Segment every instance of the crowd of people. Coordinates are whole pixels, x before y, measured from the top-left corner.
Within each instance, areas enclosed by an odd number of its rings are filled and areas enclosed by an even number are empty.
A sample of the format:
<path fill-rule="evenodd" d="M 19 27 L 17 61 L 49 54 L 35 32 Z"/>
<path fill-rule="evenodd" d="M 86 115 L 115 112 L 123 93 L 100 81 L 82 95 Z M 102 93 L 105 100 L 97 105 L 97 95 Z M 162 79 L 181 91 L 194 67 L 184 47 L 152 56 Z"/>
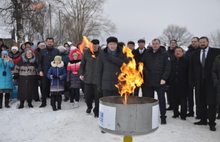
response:
<path fill-rule="evenodd" d="M 61 110 L 62 95 L 64 95 L 64 101 L 70 101 L 70 108 L 79 108 L 80 88 L 84 91 L 86 105 L 87 105 L 86 113 L 93 111 L 95 117 L 99 117 L 99 98 L 107 96 L 119 96 L 118 90 L 115 85 L 118 83 L 118 77 L 122 63 L 128 63 L 130 59 L 122 52 L 125 44 L 121 42 L 115 37 L 108 37 L 106 40 L 107 44 L 105 48 L 101 48 L 99 39 L 92 39 L 92 50 L 86 47 L 82 53 L 78 47 L 80 44 L 75 45 L 69 42 L 63 44 L 65 45 L 54 48 L 54 38 L 47 38 L 45 43 L 39 42 L 36 49 L 33 47 L 32 43 L 28 42 L 24 43 L 20 47 L 12 46 L 10 52 L 0 38 L 0 49 L 1 53 L 0 64 L 0 109 L 2 109 L 3 95 L 5 93 L 5 108 L 10 108 L 9 103 L 10 94 L 13 90 L 14 85 L 18 86 L 17 98 L 20 102 L 18 109 L 24 108 L 24 102 L 27 101 L 29 108 L 33 108 L 32 100 L 43 102 L 38 106 L 42 108 L 47 106 L 47 98 L 51 99 L 50 103 L 53 111 Z M 156 90 L 158 96 L 161 122 L 161 124 L 166 124 L 166 110 L 173 110 L 173 118 L 180 118 L 185 121 L 187 117 L 194 117 L 194 109 L 195 111 L 195 118 L 201 120 L 193 124 L 198 125 L 209 125 L 210 131 L 216 131 L 216 114 L 218 113 L 217 119 L 220 119 L 220 49 L 210 47 L 208 38 L 204 36 L 202 37 L 193 37 L 187 51 L 177 45 L 177 40 L 171 40 L 167 51 L 158 38 L 153 39 L 151 46 L 145 47 L 145 39 L 138 39 L 138 48 L 135 50 L 135 42 L 131 41 L 127 42 L 127 47 L 131 49 L 137 64 L 142 62 L 144 66 L 143 71 L 143 76 L 144 82 L 141 86 L 136 88 L 132 95 L 139 97 L 149 97 L 154 98 L 154 93 Z M 166 98 L 169 105 L 169 107 L 166 107 Z M 37 91 L 40 86 L 40 93 Z M 141 95 L 138 94 L 141 88 Z"/>

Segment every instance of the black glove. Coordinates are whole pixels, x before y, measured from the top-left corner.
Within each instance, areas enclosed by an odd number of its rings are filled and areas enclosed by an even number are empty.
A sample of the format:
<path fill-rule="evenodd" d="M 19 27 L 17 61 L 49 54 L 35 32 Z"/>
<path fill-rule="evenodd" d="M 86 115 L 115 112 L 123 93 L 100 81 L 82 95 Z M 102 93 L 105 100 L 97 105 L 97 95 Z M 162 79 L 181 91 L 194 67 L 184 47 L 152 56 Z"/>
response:
<path fill-rule="evenodd" d="M 53 75 L 53 79 L 60 79 L 60 77 L 59 76 Z"/>

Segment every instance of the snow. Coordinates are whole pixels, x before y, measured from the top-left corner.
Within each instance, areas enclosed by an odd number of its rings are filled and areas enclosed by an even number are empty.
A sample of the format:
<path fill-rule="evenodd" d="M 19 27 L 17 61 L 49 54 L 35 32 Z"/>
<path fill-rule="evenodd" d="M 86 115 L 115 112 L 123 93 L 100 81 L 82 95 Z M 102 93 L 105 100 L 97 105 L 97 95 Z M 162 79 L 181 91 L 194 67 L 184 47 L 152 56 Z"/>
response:
<path fill-rule="evenodd" d="M 98 118 L 94 118 L 94 113 L 86 114 L 86 106 L 85 101 L 83 97 L 83 93 L 81 93 L 80 104 L 80 108 L 70 109 L 70 102 L 62 102 L 62 110 L 58 111 L 53 111 L 49 104 L 50 100 L 47 100 L 47 106 L 44 108 L 39 108 L 41 103 L 33 101 L 34 108 L 28 108 L 27 103 L 24 109 L 18 109 L 16 108 L 20 101 L 14 101 L 10 102 L 11 108 L 9 109 L 5 108 L 3 102 L 3 109 L 0 110 L 0 142 L 40 142 L 38 141 L 47 142 L 114 142 L 123 142 L 123 136 L 106 133 L 105 134 L 101 133 L 101 130 L 98 125 Z M 209 126 L 197 126 L 193 125 L 193 122 L 198 121 L 191 117 L 184 121 L 179 118 L 172 118 L 173 112 L 171 111 L 167 111 L 167 125 L 159 125 L 158 130 L 153 133 L 147 135 L 137 136 L 133 136 L 133 142 L 184 142 L 188 141 L 195 142 L 220 142 L 220 120 L 216 120 L 217 126 L 216 125 L 217 131 L 213 132 L 209 130 Z"/>

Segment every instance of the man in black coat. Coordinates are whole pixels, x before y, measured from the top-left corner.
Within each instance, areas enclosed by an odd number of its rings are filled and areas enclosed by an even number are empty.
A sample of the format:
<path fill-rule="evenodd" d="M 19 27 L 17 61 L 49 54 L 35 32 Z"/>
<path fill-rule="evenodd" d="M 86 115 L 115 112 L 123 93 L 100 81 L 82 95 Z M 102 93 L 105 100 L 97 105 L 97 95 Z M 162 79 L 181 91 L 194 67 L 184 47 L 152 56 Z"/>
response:
<path fill-rule="evenodd" d="M 100 56 L 98 61 L 97 80 L 98 89 L 101 91 L 102 89 L 103 96 L 119 96 L 118 90 L 115 85 L 118 83 L 118 76 L 120 73 L 120 67 L 121 67 L 123 63 L 128 63 L 129 60 L 128 59 L 124 53 L 123 55 L 122 49 L 123 48 L 117 45 L 118 41 L 119 40 L 115 37 L 110 37 L 108 38 L 107 39 L 107 46 L 103 51 Z"/>
<path fill-rule="evenodd" d="M 97 66 L 99 57 L 102 51 L 99 47 L 99 40 L 95 39 L 94 38 L 91 42 L 93 43 L 93 49 L 95 56 L 95 58 L 92 57 L 92 52 L 89 50 L 85 50 L 80 66 L 79 74 L 82 81 L 84 81 L 84 91 L 87 108 L 86 113 L 91 113 L 92 105 L 94 99 L 95 103 L 95 106 L 93 110 L 94 114 L 94 117 L 98 117 L 99 115 L 99 100 L 101 96 L 102 95 L 100 91 L 98 91 L 97 85 L 95 81 L 97 76 L 96 75 Z"/>
<path fill-rule="evenodd" d="M 195 87 L 195 92 L 199 97 L 200 104 L 201 110 L 201 120 L 198 122 L 193 123 L 196 125 L 207 125 L 207 119 L 209 120 L 209 124 L 211 132 L 212 131 L 216 131 L 215 125 L 216 125 L 215 121 L 216 117 L 216 94 L 212 78 L 212 72 L 211 72 L 213 65 L 214 60 L 217 55 L 219 55 L 220 51 L 219 49 L 217 49 L 209 47 L 209 41 L 207 37 L 201 37 L 199 40 L 199 44 L 200 50 L 197 51 L 193 54 L 192 55 L 190 63 L 189 84 Z"/>
<path fill-rule="evenodd" d="M 199 50 L 199 38 L 197 37 L 193 37 L 191 40 L 191 44 L 188 48 L 188 49 L 185 54 L 184 57 L 190 61 L 191 57 L 191 55 L 195 52 Z M 189 86 L 188 89 L 188 95 L 187 99 L 188 103 L 188 109 L 189 113 L 187 113 L 187 117 L 193 117 L 194 115 L 194 102 L 193 87 Z M 198 96 L 195 96 L 196 110 L 196 119 L 199 119 L 200 117 L 200 110 Z"/>
<path fill-rule="evenodd" d="M 143 56 L 146 51 L 145 44 L 145 40 L 143 39 L 139 39 L 138 41 L 138 45 L 139 47 L 138 48 L 133 50 L 132 52 L 134 56 L 135 62 L 136 60 L 137 67 L 138 69 L 138 64 L 141 60 Z M 134 96 L 138 96 L 140 87 L 136 87 L 134 91 Z M 144 90 L 143 88 L 143 84 L 141 87 L 142 91 L 142 95 Z"/>
<path fill-rule="evenodd" d="M 161 124 L 166 124 L 166 109 L 165 98 L 164 93 L 165 95 L 166 80 L 168 79 L 170 72 L 171 68 L 170 63 L 170 59 L 167 52 L 161 48 L 160 47 L 160 40 L 158 39 L 154 39 L 152 42 L 152 48 L 146 51 L 142 59 L 142 61 L 144 64 L 144 72 L 143 70 L 144 78 L 144 92 L 143 97 L 149 97 L 154 98 L 154 91 L 156 91 L 158 95 L 159 103 L 161 118 Z"/>
<path fill-rule="evenodd" d="M 183 58 L 184 52 L 184 50 L 180 47 L 176 47 L 174 50 L 175 59 L 171 60 L 171 71 L 169 79 L 169 83 L 170 95 L 172 99 L 173 105 L 173 111 L 174 113 L 173 118 L 176 118 L 180 116 L 182 120 L 186 120 L 187 106 L 187 102 L 188 84 L 188 79 L 189 61 L 184 56 Z M 181 110 L 179 113 L 179 104 L 181 106 Z"/>
<path fill-rule="evenodd" d="M 54 39 L 52 38 L 47 38 L 46 41 L 46 48 L 40 50 L 38 61 L 38 68 L 39 74 L 42 78 L 41 77 L 42 89 L 42 105 L 41 103 L 40 107 L 45 107 L 46 105 L 46 98 L 49 97 L 50 97 L 50 80 L 51 79 L 47 78 L 47 73 L 50 67 L 51 67 L 51 63 L 56 55 L 59 55 L 59 50 L 55 48 L 54 47 Z"/>

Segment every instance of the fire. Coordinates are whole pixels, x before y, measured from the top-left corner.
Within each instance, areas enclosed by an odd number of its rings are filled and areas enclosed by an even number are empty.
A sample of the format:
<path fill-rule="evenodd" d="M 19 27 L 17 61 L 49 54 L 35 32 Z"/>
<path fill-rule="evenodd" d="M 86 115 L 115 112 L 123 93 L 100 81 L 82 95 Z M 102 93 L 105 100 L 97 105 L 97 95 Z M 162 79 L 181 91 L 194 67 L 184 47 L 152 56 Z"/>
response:
<path fill-rule="evenodd" d="M 33 9 L 39 9 L 43 7 L 44 5 L 44 3 L 42 2 L 38 4 L 32 4 Z"/>
<path fill-rule="evenodd" d="M 143 81 L 143 63 L 139 63 L 138 70 L 136 69 L 136 65 L 137 66 L 133 55 L 131 50 L 128 47 L 124 46 L 123 49 L 123 53 L 125 53 L 128 58 L 132 58 L 131 59 L 128 64 L 124 63 L 122 64 L 121 69 L 120 67 L 121 72 L 118 77 L 118 84 L 115 85 L 118 89 L 120 95 L 123 96 L 124 94 L 124 104 L 127 104 L 127 100 L 129 96 L 134 90 L 136 87 L 140 87 L 142 85 Z"/>
<path fill-rule="evenodd" d="M 93 43 L 89 41 L 88 40 L 86 36 L 83 36 L 83 40 L 81 44 L 80 43 L 79 48 L 80 50 L 83 54 L 85 47 L 88 47 L 90 50 L 92 54 L 92 57 L 95 58 L 96 58 L 94 53 L 93 49 L 92 45 L 93 47 Z"/>

